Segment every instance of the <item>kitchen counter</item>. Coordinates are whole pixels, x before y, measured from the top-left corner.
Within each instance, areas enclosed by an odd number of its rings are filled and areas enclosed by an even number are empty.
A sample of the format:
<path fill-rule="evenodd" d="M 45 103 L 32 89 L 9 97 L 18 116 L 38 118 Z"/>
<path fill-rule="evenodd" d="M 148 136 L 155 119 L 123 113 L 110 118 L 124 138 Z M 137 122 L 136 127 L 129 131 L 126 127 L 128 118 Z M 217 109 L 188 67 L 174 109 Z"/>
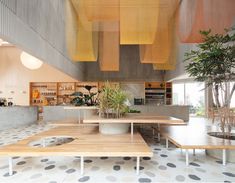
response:
<path fill-rule="evenodd" d="M 15 128 L 21 126 L 28 125 L 37 121 L 38 119 L 38 107 L 34 106 L 13 106 L 9 107 L 0 107 L 0 130 L 3 130 L 11 128 Z"/>
<path fill-rule="evenodd" d="M 189 106 L 185 105 L 161 105 L 148 104 L 144 105 L 135 105 L 130 108 L 135 109 L 141 111 L 141 113 L 145 114 L 156 115 L 169 116 L 181 119 L 185 121 L 189 121 Z"/>

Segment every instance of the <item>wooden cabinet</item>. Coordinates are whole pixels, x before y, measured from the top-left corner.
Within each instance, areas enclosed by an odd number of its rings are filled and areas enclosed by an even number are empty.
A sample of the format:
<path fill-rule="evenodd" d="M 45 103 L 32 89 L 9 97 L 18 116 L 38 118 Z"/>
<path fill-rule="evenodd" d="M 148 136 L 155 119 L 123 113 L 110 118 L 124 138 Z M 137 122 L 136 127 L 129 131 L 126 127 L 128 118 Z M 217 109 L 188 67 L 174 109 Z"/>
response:
<path fill-rule="evenodd" d="M 145 82 L 145 100 L 146 104 L 148 103 L 161 105 L 165 104 L 166 105 L 171 105 L 172 103 L 172 83 L 168 82 Z"/>
<path fill-rule="evenodd" d="M 30 83 L 30 105 L 42 106 L 65 105 L 69 105 L 71 100 L 72 100 L 71 94 L 75 92 L 81 92 L 84 94 L 88 94 L 89 92 L 85 87 L 87 85 L 92 86 L 92 88 L 90 92 L 95 93 L 98 93 L 98 82 L 34 82 Z"/>
<path fill-rule="evenodd" d="M 46 105 L 56 105 L 57 103 L 57 83 L 54 83 L 39 82 L 35 83 L 30 83 L 30 104 L 33 105 L 41 106 Z"/>

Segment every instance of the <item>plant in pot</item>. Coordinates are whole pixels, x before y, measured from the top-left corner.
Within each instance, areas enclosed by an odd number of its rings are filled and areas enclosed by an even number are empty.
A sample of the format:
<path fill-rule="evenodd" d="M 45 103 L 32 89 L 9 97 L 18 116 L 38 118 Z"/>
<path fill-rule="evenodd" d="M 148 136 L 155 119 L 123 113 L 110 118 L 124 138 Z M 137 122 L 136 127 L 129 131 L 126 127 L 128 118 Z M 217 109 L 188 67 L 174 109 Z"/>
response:
<path fill-rule="evenodd" d="M 231 100 L 235 89 L 235 83 L 233 84 L 230 82 L 235 80 L 235 37 L 234 28 L 227 30 L 225 30 L 225 34 L 218 34 L 212 35 L 211 30 L 207 31 L 200 31 L 204 39 L 204 42 L 197 45 L 197 49 L 189 51 L 185 55 L 185 60 L 186 64 L 185 68 L 187 73 L 197 81 L 201 82 L 205 82 L 207 87 L 212 91 L 213 98 L 214 108 L 217 112 L 217 121 L 221 130 L 221 132 L 210 133 L 210 135 L 216 136 L 222 138 L 233 139 L 232 129 L 235 125 L 234 114 L 230 107 Z"/>
<path fill-rule="evenodd" d="M 123 116 L 129 110 L 128 103 L 128 95 L 118 86 L 111 86 L 107 81 L 104 86 L 99 95 L 98 101 L 99 105 L 99 114 L 101 117 L 108 118 L 119 118 Z M 101 133 L 106 134 L 119 134 L 128 132 L 129 128 L 129 124 L 116 124 L 112 123 L 114 124 L 100 124 L 99 127 Z"/>

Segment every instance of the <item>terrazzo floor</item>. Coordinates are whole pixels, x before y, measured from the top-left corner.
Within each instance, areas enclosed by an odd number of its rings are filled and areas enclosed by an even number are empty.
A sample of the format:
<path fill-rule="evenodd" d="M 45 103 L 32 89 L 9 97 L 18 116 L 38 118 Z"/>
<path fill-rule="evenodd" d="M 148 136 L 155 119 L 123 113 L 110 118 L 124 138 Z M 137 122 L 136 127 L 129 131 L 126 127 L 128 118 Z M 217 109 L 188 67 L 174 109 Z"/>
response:
<path fill-rule="evenodd" d="M 8 158 L 0 158 L 0 183 L 64 183 L 87 182 L 97 183 L 116 182 L 235 182 L 235 163 L 229 163 L 225 166 L 222 165 L 220 161 L 205 155 L 205 151 L 197 150 L 194 157 L 191 151 L 190 158 L 190 166 L 186 167 L 184 153 L 179 149 L 172 146 L 168 149 L 165 148 L 164 141 L 158 144 L 157 140 L 151 137 L 151 131 L 147 130 L 144 130 L 144 137 L 153 150 L 154 155 L 151 159 L 146 157 L 141 159 L 140 168 L 140 174 L 138 177 L 135 172 L 136 160 L 137 159 L 128 157 L 122 158 L 111 158 L 105 157 L 93 158 L 85 157 L 85 173 L 82 177 L 80 174 L 80 158 L 78 157 L 14 157 L 14 166 L 13 164 L 14 173 L 13 177 L 8 175 Z M 1 146 L 12 143 L 32 135 L 53 128 L 50 126 L 41 124 L 40 126 L 35 124 L 25 127 L 2 131 L 0 131 L 0 144 Z"/>

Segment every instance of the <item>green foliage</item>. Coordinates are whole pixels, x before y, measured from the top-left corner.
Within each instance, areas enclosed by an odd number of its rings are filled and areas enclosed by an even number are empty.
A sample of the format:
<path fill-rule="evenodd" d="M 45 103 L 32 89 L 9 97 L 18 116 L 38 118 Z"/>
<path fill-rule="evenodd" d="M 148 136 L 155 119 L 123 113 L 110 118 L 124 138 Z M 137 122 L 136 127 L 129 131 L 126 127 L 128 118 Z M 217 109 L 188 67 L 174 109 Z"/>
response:
<path fill-rule="evenodd" d="M 117 86 L 113 87 L 107 82 L 106 82 L 104 87 L 101 92 L 99 96 L 99 102 L 100 110 L 108 115 L 110 113 L 115 113 L 115 114 L 118 119 L 121 115 L 122 114 L 128 111 L 128 106 L 124 103 L 127 101 L 128 97 L 126 93 Z"/>
<path fill-rule="evenodd" d="M 231 29 L 226 31 L 226 35 L 219 34 L 211 35 L 211 30 L 207 31 L 200 31 L 204 39 L 204 42 L 197 45 L 197 49 L 189 52 L 185 54 L 185 59 L 184 61 L 188 63 L 185 67 L 187 73 L 197 81 L 206 81 L 208 85 L 212 85 L 214 83 L 218 84 L 229 81 L 235 78 L 235 43 L 234 45 L 235 38 L 235 33 Z"/>
<path fill-rule="evenodd" d="M 87 85 L 83 87 L 88 91 L 88 94 L 84 94 L 81 92 L 75 92 L 72 94 L 70 95 L 74 97 L 71 101 L 71 105 L 72 104 L 76 106 L 80 106 L 84 105 L 91 106 L 97 105 L 97 102 L 95 97 L 97 94 L 98 93 L 93 93 L 91 92 L 92 86 Z"/>

